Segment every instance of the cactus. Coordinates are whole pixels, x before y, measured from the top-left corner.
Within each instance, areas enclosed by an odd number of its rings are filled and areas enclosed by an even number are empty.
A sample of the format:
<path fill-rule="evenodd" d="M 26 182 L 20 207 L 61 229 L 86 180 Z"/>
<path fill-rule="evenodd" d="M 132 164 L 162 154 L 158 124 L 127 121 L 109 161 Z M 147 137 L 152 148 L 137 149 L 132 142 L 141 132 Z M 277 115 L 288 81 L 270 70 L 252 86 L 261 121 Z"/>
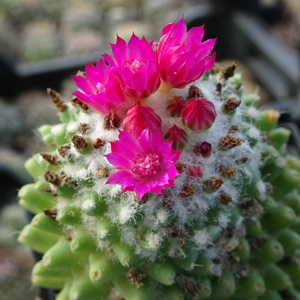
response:
<path fill-rule="evenodd" d="M 300 295 L 300 218 L 300 160 L 286 155 L 286 145 L 291 131 L 284 128 L 275 128 L 280 114 L 273 110 L 258 110 L 257 95 L 242 95 L 241 76 L 234 73 L 235 63 L 223 70 L 214 65 L 215 54 L 211 53 L 215 39 L 200 42 L 204 34 L 204 26 L 187 31 L 183 19 L 178 22 L 169 24 L 163 29 L 161 39 L 155 44 L 133 35 L 127 44 L 120 36 L 112 47 L 113 55 L 104 55 L 108 65 L 101 58 L 95 66 L 89 64 L 73 78 L 80 90 L 73 93 L 75 97 L 68 104 L 62 101 L 58 93 L 49 88 L 48 92 L 59 113 L 61 123 L 53 126 L 44 125 L 39 130 L 42 139 L 49 148 L 49 152 L 35 155 L 26 162 L 27 170 L 36 182 L 24 186 L 19 192 L 20 204 L 36 215 L 28 226 L 20 233 L 19 241 L 44 254 L 32 271 L 32 280 L 35 285 L 60 290 L 56 300 L 120 300 L 148 300 L 233 299 L 238 300 L 299 299 Z"/>

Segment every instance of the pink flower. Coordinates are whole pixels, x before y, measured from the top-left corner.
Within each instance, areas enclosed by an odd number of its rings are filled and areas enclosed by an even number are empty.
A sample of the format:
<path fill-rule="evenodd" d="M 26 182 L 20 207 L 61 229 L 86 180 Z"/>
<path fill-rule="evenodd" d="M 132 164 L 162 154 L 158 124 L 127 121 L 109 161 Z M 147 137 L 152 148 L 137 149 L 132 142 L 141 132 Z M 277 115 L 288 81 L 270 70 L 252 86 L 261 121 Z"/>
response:
<path fill-rule="evenodd" d="M 182 119 L 183 124 L 192 130 L 197 132 L 202 130 L 206 130 L 211 127 L 216 117 L 216 113 L 214 105 L 212 102 L 204 98 L 193 98 L 188 100 L 183 108 L 181 113 Z"/>
<path fill-rule="evenodd" d="M 187 28 L 182 17 L 177 23 L 171 23 L 165 26 L 162 31 L 162 36 L 157 45 L 157 54 L 159 66 L 159 73 L 164 85 L 170 88 L 181 88 L 201 77 L 204 73 L 212 68 L 215 60 L 215 53 L 211 55 L 210 54 L 214 46 L 216 39 L 211 39 L 201 42 L 204 35 L 204 25 L 200 27 L 194 27 L 187 32 Z"/>
<path fill-rule="evenodd" d="M 117 43 L 111 45 L 114 57 L 107 54 L 103 56 L 112 67 L 116 73 L 125 92 L 128 96 L 136 100 L 140 100 L 148 97 L 156 91 L 160 84 L 160 79 L 158 73 L 156 54 L 152 48 L 153 42 L 148 42 L 144 37 L 140 40 L 134 33 L 127 44 L 121 37 L 117 37 Z"/>
<path fill-rule="evenodd" d="M 125 131 L 120 131 L 119 140 L 111 143 L 112 153 L 105 156 L 111 164 L 115 166 L 116 172 L 110 175 L 107 184 L 118 184 L 122 185 L 122 192 L 131 191 L 135 191 L 140 200 L 147 192 L 161 194 L 163 189 L 169 188 L 174 185 L 174 178 L 180 175 L 175 166 L 176 163 L 181 153 L 180 151 L 172 151 L 172 142 L 163 142 L 160 130 L 156 130 L 151 134 L 149 130 L 145 129 L 138 139 L 131 134 Z"/>
<path fill-rule="evenodd" d="M 130 107 L 133 103 L 124 93 L 115 77 L 113 73 L 110 72 L 110 67 L 106 65 L 104 61 L 100 59 L 95 66 L 89 63 L 85 68 L 86 76 L 72 76 L 76 84 L 81 91 L 76 91 L 72 93 L 80 100 L 89 106 L 93 109 L 102 113 L 106 114 L 112 111 L 116 112 L 116 113 L 124 111 Z"/>
<path fill-rule="evenodd" d="M 140 136 L 143 130 L 148 128 L 149 132 L 151 133 L 162 126 L 162 121 L 160 117 L 156 114 L 152 108 L 145 106 L 140 105 L 140 103 L 137 103 L 137 104 L 128 110 L 124 118 L 123 125 L 123 129 L 128 132 L 132 134 L 137 138 Z"/>

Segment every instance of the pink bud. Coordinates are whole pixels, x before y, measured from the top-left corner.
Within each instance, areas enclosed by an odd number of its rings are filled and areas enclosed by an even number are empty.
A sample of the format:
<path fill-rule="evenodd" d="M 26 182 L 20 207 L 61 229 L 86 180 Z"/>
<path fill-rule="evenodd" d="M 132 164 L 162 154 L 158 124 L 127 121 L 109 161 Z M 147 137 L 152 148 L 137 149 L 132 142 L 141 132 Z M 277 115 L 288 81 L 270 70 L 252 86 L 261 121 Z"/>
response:
<path fill-rule="evenodd" d="M 145 106 L 140 105 L 140 103 L 137 103 L 137 104 L 130 108 L 127 112 L 124 119 L 123 124 L 123 129 L 128 132 L 130 133 L 137 138 L 139 137 L 143 130 L 148 129 L 150 133 L 151 132 L 155 131 L 156 129 L 161 128 L 162 122 L 160 117 L 156 114 L 152 108 Z"/>
<path fill-rule="evenodd" d="M 216 113 L 215 108 L 212 102 L 204 98 L 193 98 L 188 100 L 183 108 L 181 113 L 182 119 L 183 124 L 192 130 L 197 132 L 202 130 L 206 130 L 211 127 L 216 117 Z"/>
<path fill-rule="evenodd" d="M 185 146 L 187 142 L 187 137 L 188 139 L 187 133 L 181 128 L 175 125 L 173 127 L 168 130 L 164 137 L 165 141 L 172 142 L 172 149 L 178 151 L 182 150 Z"/>
<path fill-rule="evenodd" d="M 169 111 L 171 116 L 174 117 L 179 117 L 181 114 L 182 109 L 184 105 L 183 97 L 177 96 L 175 96 L 169 99 L 167 108 Z"/>
<path fill-rule="evenodd" d="M 212 152 L 212 148 L 211 144 L 205 141 L 200 143 L 199 143 L 195 145 L 194 149 L 194 153 L 201 156 L 206 158 L 210 156 Z"/>
<path fill-rule="evenodd" d="M 203 172 L 201 168 L 197 166 L 191 166 L 189 169 L 189 173 L 191 177 L 200 178 L 203 176 Z"/>

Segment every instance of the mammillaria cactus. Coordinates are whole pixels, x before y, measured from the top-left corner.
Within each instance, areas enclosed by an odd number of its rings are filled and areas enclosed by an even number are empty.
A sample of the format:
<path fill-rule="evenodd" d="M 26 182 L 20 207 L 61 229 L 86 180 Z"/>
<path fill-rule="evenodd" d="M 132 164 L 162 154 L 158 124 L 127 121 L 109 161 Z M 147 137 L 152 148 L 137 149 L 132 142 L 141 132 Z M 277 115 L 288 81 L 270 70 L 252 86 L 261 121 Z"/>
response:
<path fill-rule="evenodd" d="M 166 25 L 157 44 L 133 35 L 128 44 L 118 36 L 116 45 L 112 45 L 112 55 L 104 55 L 108 65 L 101 58 L 95 66 L 89 64 L 73 78 L 80 90 L 69 103 L 64 103 L 56 92 L 49 89 L 49 95 L 59 111 L 61 123 L 55 126 L 45 125 L 38 129 L 50 152 L 37 154 L 26 162 L 26 168 L 36 181 L 23 187 L 19 192 L 20 204 L 36 215 L 31 223 L 24 228 L 19 237 L 21 242 L 44 254 L 32 271 L 32 280 L 36 285 L 60 290 L 56 300 L 141 300 L 240 299 L 255 300 L 300 299 L 300 220 L 300 160 L 286 155 L 286 144 L 290 134 L 289 130 L 276 127 L 279 114 L 274 110 L 259 111 L 256 95 L 242 96 L 240 75 L 234 75 L 235 63 L 223 71 L 214 65 L 215 54 L 211 54 L 215 39 L 202 42 L 204 26 L 187 31 L 182 18 L 179 22 Z"/>

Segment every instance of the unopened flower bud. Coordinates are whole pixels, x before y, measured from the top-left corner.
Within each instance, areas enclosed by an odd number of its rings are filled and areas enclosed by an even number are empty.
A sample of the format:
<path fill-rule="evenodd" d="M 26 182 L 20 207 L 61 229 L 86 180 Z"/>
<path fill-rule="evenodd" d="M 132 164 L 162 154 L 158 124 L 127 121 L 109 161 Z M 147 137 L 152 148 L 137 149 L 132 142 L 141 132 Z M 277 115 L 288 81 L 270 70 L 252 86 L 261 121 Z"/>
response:
<path fill-rule="evenodd" d="M 160 117 L 156 114 L 152 108 L 145 106 L 140 105 L 140 103 L 138 103 L 129 109 L 124 119 L 123 124 L 123 129 L 128 132 L 132 134 L 136 137 L 139 137 L 143 130 L 147 129 L 151 132 L 155 131 L 156 129 L 161 128 L 162 122 Z"/>
<path fill-rule="evenodd" d="M 211 155 L 212 151 L 212 149 L 211 144 L 205 141 L 204 142 L 198 143 L 194 148 L 194 152 L 195 154 L 200 155 L 205 158 L 207 158 Z"/>
<path fill-rule="evenodd" d="M 184 101 L 182 97 L 180 96 L 175 96 L 169 99 L 167 108 L 169 111 L 171 116 L 174 117 L 179 117 L 181 114 L 182 109 L 184 105 Z"/>
<path fill-rule="evenodd" d="M 183 106 L 181 117 L 182 115 L 182 120 L 183 124 L 192 130 L 197 132 L 202 130 L 206 130 L 211 127 L 216 117 L 216 112 L 213 103 L 208 100 L 204 98 L 193 98 L 188 100 L 184 107 Z"/>
<path fill-rule="evenodd" d="M 187 170 L 189 171 L 189 175 L 192 177 L 197 178 L 201 178 L 203 176 L 203 172 L 201 168 L 198 166 L 192 166 Z"/>
<path fill-rule="evenodd" d="M 182 151 L 185 146 L 187 142 L 188 137 L 186 132 L 178 126 L 174 125 L 173 127 L 168 130 L 164 137 L 165 141 L 172 142 L 172 149 L 178 151 Z"/>

